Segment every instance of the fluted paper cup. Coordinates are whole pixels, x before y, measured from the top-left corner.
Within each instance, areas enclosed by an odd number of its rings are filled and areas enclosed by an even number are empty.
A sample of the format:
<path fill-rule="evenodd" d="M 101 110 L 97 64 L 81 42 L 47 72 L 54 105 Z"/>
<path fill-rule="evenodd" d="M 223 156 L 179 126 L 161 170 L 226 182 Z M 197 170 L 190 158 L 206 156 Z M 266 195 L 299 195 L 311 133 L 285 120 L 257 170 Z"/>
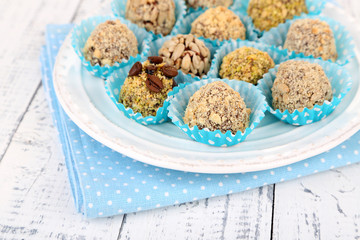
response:
<path fill-rule="evenodd" d="M 316 15 L 320 14 L 325 6 L 326 2 L 326 0 L 306 0 L 306 5 L 310 16 L 311 15 Z M 247 11 L 250 0 L 243 0 L 239 1 L 231 8 L 235 11 L 239 11 L 241 14 L 246 15 L 247 15 Z M 262 31 L 254 27 L 255 32 L 260 36 L 262 36 L 266 31 Z M 251 20 L 252 23 L 253 21 L 252 19 L 249 15 L 249 17 Z"/>
<path fill-rule="evenodd" d="M 76 53 L 79 57 L 83 65 L 92 75 L 105 79 L 115 70 L 125 66 L 130 65 L 138 61 L 147 56 L 149 49 L 149 44 L 152 39 L 152 35 L 144 30 L 139 28 L 135 25 L 124 19 L 107 16 L 95 16 L 84 20 L 78 25 L 75 26 L 72 32 L 72 45 Z M 129 60 L 123 59 L 121 63 L 117 62 L 112 66 L 109 65 L 101 66 L 99 64 L 93 65 L 95 66 L 91 65 L 90 61 L 86 60 L 84 56 L 83 49 L 85 45 L 87 40 L 90 36 L 94 29 L 100 24 L 108 20 L 118 20 L 124 24 L 133 32 L 137 39 L 138 43 L 138 54 L 134 57 L 130 56 Z"/>
<path fill-rule="evenodd" d="M 170 104 L 168 108 L 169 113 L 168 115 L 171 119 L 173 123 L 183 131 L 191 138 L 197 141 L 208 145 L 220 147 L 229 147 L 244 141 L 246 138 L 254 129 L 259 123 L 265 115 L 266 107 L 265 98 L 257 88 L 252 84 L 240 81 L 230 80 L 224 80 L 216 78 L 214 79 L 206 79 L 191 83 L 182 84 L 178 86 L 176 90 L 174 90 L 175 94 L 170 99 Z M 199 130 L 198 126 L 191 127 L 187 124 L 184 123 L 183 119 L 187 105 L 191 96 L 203 86 L 209 83 L 215 82 L 216 81 L 223 81 L 240 94 L 246 105 L 246 107 L 251 109 L 250 122 L 249 126 L 244 132 L 238 131 L 235 135 L 228 131 L 224 134 L 220 130 L 212 131 L 206 128 Z"/>
<path fill-rule="evenodd" d="M 351 89 L 352 83 L 351 77 L 346 69 L 336 64 L 317 59 L 301 58 L 294 59 L 319 64 L 323 69 L 330 82 L 333 93 L 333 97 L 331 101 L 326 101 L 321 105 L 315 105 L 312 109 L 306 108 L 301 112 L 296 109 L 292 114 L 286 109 L 283 113 L 278 109 L 274 109 L 272 106 L 272 87 L 275 80 L 279 65 L 269 71 L 269 73 L 265 74 L 263 79 L 260 80 L 257 86 L 266 98 L 267 107 L 268 111 L 282 121 L 297 126 L 310 124 L 322 120 L 332 113 L 341 101 Z"/>
<path fill-rule="evenodd" d="M 234 51 L 239 48 L 246 46 L 248 47 L 252 47 L 264 52 L 267 52 L 274 62 L 276 64 L 280 64 L 280 63 L 289 59 L 288 54 L 286 50 L 282 50 L 273 46 L 267 45 L 262 43 L 245 41 L 239 40 L 231 40 L 231 41 L 224 43 L 216 52 L 212 62 L 211 67 L 208 73 L 208 78 L 220 78 L 219 74 L 223 58 L 228 54 Z"/>
<path fill-rule="evenodd" d="M 287 21 L 283 24 L 281 24 L 267 32 L 259 39 L 259 41 L 269 45 L 274 45 L 283 48 L 287 35 L 289 29 L 292 23 L 298 19 L 310 18 L 313 19 L 319 19 L 328 23 L 333 32 L 335 40 L 336 48 L 338 55 L 337 60 L 334 62 L 342 66 L 348 63 L 355 55 L 354 51 L 355 43 L 352 37 L 345 27 L 333 19 L 322 16 L 315 16 L 303 15 L 299 17 L 296 17 L 292 20 Z M 297 57 L 306 58 L 315 58 L 311 55 L 306 57 L 302 52 L 297 54 L 293 51 L 288 54 L 293 58 Z M 326 61 L 332 62 L 330 59 Z"/>
<path fill-rule="evenodd" d="M 200 15 L 204 13 L 207 9 L 205 8 L 194 12 L 189 14 L 183 19 L 181 24 L 178 30 L 177 34 L 181 33 L 182 34 L 189 34 L 191 31 L 191 25 Z M 258 35 L 254 32 L 254 26 L 250 18 L 247 16 L 234 11 L 234 12 L 240 19 L 242 23 L 243 23 L 246 30 L 246 40 L 253 41 L 257 40 L 258 39 Z M 224 41 L 217 40 L 213 40 L 202 37 L 197 37 L 200 39 L 205 39 L 213 44 L 214 47 L 218 47 L 230 40 L 222 40 Z"/>
<path fill-rule="evenodd" d="M 115 104 L 119 111 L 123 112 L 127 117 L 143 125 L 161 124 L 169 120 L 168 113 L 167 109 L 169 104 L 169 96 L 172 96 L 174 93 L 174 89 L 168 93 L 168 98 L 164 101 L 163 106 L 158 109 L 155 116 L 144 116 L 140 113 L 134 112 L 132 108 L 126 107 L 121 103 L 119 101 L 121 88 L 124 83 L 127 76 L 132 66 L 130 65 L 117 70 L 113 72 L 111 76 L 105 81 L 105 89 L 107 94 L 110 98 L 113 103 Z M 181 76 L 178 75 L 174 80 L 179 84 L 183 83 L 184 81 Z"/>

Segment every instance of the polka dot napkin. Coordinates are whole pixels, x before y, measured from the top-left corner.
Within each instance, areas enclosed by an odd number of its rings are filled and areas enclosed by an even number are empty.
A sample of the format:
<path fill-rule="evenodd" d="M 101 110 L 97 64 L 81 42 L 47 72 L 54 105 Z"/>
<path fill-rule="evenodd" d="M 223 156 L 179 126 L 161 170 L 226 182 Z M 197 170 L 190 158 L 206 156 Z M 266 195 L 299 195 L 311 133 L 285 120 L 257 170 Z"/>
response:
<path fill-rule="evenodd" d="M 72 190 L 77 210 L 89 218 L 101 217 L 156 208 L 216 196 L 239 192 L 265 185 L 289 180 L 353 163 L 360 161 L 360 132 L 339 146 L 325 153 L 291 165 L 270 170 L 241 174 L 200 174 L 170 170 L 148 165 L 131 159 L 108 148 L 93 139 L 76 126 L 61 109 L 54 92 L 52 82 L 52 69 L 57 52 L 63 40 L 72 27 L 71 25 L 49 25 L 46 32 L 47 44 L 44 48 L 41 56 L 43 83 L 53 115 L 54 123 L 57 127 L 62 144 Z"/>

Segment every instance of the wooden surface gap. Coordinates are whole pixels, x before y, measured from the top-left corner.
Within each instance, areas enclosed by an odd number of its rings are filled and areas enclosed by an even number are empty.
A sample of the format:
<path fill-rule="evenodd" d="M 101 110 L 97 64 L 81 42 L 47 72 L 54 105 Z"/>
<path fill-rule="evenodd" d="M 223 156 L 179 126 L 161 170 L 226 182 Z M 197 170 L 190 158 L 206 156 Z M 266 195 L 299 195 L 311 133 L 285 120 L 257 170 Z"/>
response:
<path fill-rule="evenodd" d="M 78 12 L 84 0 L 80 0 L 76 8 L 75 12 L 70 21 L 72 23 L 74 23 L 76 19 Z"/>
<path fill-rule="evenodd" d="M 274 220 L 275 204 L 275 198 L 276 184 L 273 184 L 273 191 L 272 204 L 272 208 L 271 223 L 270 239 L 271 240 L 273 240 L 273 233 L 274 225 L 273 227 Z"/>
<path fill-rule="evenodd" d="M 227 194 L 225 199 L 224 214 L 222 224 L 222 231 L 221 238 L 219 239 L 224 240 L 225 238 L 224 239 L 225 230 L 227 225 L 228 215 L 229 203 L 230 199 L 229 194 Z"/>
<path fill-rule="evenodd" d="M 124 214 L 123 217 L 122 222 L 120 227 L 119 232 L 117 239 L 120 240 L 121 234 L 125 224 L 127 220 L 127 214 Z"/>

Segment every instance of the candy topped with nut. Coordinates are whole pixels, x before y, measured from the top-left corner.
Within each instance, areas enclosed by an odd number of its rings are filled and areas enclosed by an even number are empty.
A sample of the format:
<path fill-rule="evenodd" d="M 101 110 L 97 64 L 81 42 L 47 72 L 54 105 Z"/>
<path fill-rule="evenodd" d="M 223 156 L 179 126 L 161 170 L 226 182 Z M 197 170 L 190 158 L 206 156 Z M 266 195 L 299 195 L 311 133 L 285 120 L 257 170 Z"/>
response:
<path fill-rule="evenodd" d="M 119 102 L 123 104 L 126 107 L 132 108 L 134 112 L 138 112 L 145 116 L 155 116 L 158 108 L 162 107 L 164 102 L 167 97 L 168 92 L 170 92 L 176 84 L 174 77 L 178 75 L 177 69 L 165 63 L 161 57 L 155 56 L 150 56 L 144 63 L 136 62 L 130 70 L 121 89 Z"/>
<path fill-rule="evenodd" d="M 210 50 L 206 46 L 203 41 L 198 39 L 191 34 L 185 35 L 180 34 L 166 41 L 165 41 L 163 45 L 159 50 L 158 54 L 161 56 L 168 65 L 173 66 L 186 74 L 189 74 L 193 77 L 197 76 L 201 77 L 207 74 L 208 70 L 209 72 L 211 57 Z"/>

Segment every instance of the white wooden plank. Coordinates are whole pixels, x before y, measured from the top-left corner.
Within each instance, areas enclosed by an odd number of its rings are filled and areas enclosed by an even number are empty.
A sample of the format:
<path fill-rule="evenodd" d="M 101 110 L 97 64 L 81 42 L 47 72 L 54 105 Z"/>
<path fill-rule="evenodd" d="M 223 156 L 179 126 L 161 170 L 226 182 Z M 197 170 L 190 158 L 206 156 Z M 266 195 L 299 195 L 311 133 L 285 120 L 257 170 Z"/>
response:
<path fill-rule="evenodd" d="M 122 216 L 111 218 L 91 220 L 85 220 L 80 214 L 76 213 L 69 185 L 59 142 L 56 135 L 42 90 L 40 90 L 16 133 L 12 142 L 0 166 L 0 189 L 5 196 L 0 199 L 0 239 L 116 239 L 122 220 Z M 0 121 L 5 124 L 8 129 L 0 128 L 0 136 L 7 135 L 7 139 L 1 138 L 0 149 L 6 147 L 7 142 L 14 133 L 21 118 L 21 114 L 27 109 L 26 100 L 29 101 L 40 81 L 40 74 L 38 60 L 39 50 L 44 41 L 42 33 L 47 23 L 67 23 L 73 18 L 79 1 L 41 1 L 28 3 L 32 7 L 13 1 L 14 5 L 4 8 L 8 14 L 0 14 L 3 23 L 8 23 L 16 9 L 25 20 L 14 21 L 20 27 L 11 33 L 7 40 L 15 50 L 14 56 L 25 55 L 23 59 L 18 60 L 14 57 L 14 61 L 19 61 L 20 67 L 12 69 L 11 80 L 16 82 L 17 89 L 3 83 L 0 91 L 3 97 L 8 97 L 13 92 L 13 96 L 2 107 L 7 109 L 0 109 L 7 114 Z M 16 114 L 20 115 L 18 121 L 13 121 Z M 88 1 L 83 1 L 83 6 L 87 6 Z M 83 13 L 91 7 L 83 8 Z M 25 33 L 30 35 L 22 39 Z M 26 28 L 23 23 L 30 24 Z M 0 66 L 0 74 L 4 72 Z M 21 15 L 28 15 L 28 19 Z"/>
<path fill-rule="evenodd" d="M 336 1 L 340 6 L 344 8 L 345 12 L 349 14 L 349 16 L 350 16 L 356 19 L 360 19 L 360 1 L 354 0 L 340 0 Z"/>
<path fill-rule="evenodd" d="M 91 220 L 85 220 L 82 215 L 76 212 L 72 197 L 60 144 L 51 119 L 47 103 L 44 99 L 42 87 L 37 94 L 7 151 L 0 166 L 0 187 L 2 195 L 0 199 L 0 239 L 117 239 L 123 216 Z"/>
<path fill-rule="evenodd" d="M 95 0 L 84 0 L 84 1 L 80 6 L 73 21 L 74 23 L 78 23 L 82 20 L 89 17 L 100 15 L 113 15 L 111 9 L 111 1 L 113 0 L 101 0 L 103 1 Z"/>
<path fill-rule="evenodd" d="M 224 239 L 270 239 L 272 208 L 273 186 L 264 187 L 240 193 L 198 201 L 160 209 L 126 215 L 119 237 L 119 239 Z"/>
<path fill-rule="evenodd" d="M 276 186 L 274 208 L 273 239 L 338 239 L 347 240 L 360 239 L 360 206 L 359 202 L 360 196 L 360 163 L 347 167 L 322 173 L 307 177 L 294 181 L 278 184 Z"/>
<path fill-rule="evenodd" d="M 40 69 L 39 60 L 40 48 L 45 40 L 43 34 L 46 24 L 51 23 L 65 23 L 70 21 L 76 10 L 80 0 L 70 0 L 56 1 L 36 0 L 28 1 L 16 0 L 12 1 L 0 0 L 0 27 L 3 33 L 1 37 L 0 52 L 0 113 L 0 161 L 8 144 L 24 114 L 40 82 Z"/>

